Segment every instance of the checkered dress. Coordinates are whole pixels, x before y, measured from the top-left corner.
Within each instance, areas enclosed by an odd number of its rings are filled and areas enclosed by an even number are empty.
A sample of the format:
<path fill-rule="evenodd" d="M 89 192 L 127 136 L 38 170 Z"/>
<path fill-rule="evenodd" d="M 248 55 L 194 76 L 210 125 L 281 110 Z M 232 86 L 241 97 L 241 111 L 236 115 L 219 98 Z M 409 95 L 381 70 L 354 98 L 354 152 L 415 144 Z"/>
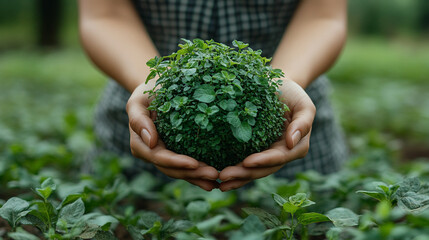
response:
<path fill-rule="evenodd" d="M 297 5 L 298 0 L 139 0 L 134 0 L 134 4 L 153 41 L 161 55 L 168 55 L 177 50 L 181 38 L 194 39 L 194 38 L 209 39 L 229 44 L 235 39 L 249 43 L 253 49 L 261 49 L 264 56 L 269 57 L 273 55 Z M 323 76 L 315 80 L 306 90 L 316 106 L 317 110 L 310 141 L 310 150 L 306 157 L 289 163 L 276 173 L 277 176 L 292 178 L 299 172 L 312 169 L 324 174 L 330 173 L 338 170 L 347 155 L 342 133 L 334 120 L 334 115 L 328 98 L 329 86 L 329 81 Z M 128 118 L 125 107 L 130 94 L 112 79 L 108 84 L 96 110 L 96 122 L 95 131 L 102 149 L 124 156 L 131 156 L 129 141 Z M 127 174 L 132 175 L 139 171 L 148 171 L 165 178 L 155 167 L 136 158 L 132 169 L 126 169 Z"/>

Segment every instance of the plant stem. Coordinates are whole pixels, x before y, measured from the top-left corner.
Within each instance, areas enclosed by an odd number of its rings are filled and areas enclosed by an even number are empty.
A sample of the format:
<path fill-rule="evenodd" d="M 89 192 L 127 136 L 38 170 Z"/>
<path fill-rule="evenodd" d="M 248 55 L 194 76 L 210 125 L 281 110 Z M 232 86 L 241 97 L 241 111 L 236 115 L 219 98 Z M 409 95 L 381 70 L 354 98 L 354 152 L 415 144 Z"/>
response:
<path fill-rule="evenodd" d="M 306 225 L 302 225 L 301 238 L 301 240 L 308 240 L 309 238 L 308 233 L 308 229 Z"/>
<path fill-rule="evenodd" d="M 45 211 L 47 217 L 49 230 L 51 227 L 51 219 L 48 211 L 47 208 L 48 204 L 47 206 L 47 200 L 44 200 L 45 210 Z"/>
<path fill-rule="evenodd" d="M 293 238 L 294 230 L 296 226 L 294 224 L 294 216 L 292 212 L 291 215 L 291 232 L 289 238 L 289 240 L 292 240 Z"/>

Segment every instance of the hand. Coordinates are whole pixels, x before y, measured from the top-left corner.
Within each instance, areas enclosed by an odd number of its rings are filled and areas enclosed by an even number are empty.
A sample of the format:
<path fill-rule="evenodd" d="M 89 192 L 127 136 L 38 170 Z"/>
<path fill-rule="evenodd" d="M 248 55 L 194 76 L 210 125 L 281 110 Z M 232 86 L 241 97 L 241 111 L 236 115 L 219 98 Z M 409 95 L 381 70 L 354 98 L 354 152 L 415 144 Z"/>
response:
<path fill-rule="evenodd" d="M 185 155 L 177 154 L 167 149 L 164 144 L 160 139 L 153 121 L 156 117 L 154 112 L 150 112 L 147 108 L 150 102 L 147 94 L 142 93 L 150 88 L 143 83 L 136 88 L 129 99 L 127 105 L 127 111 L 129 118 L 130 142 L 132 154 L 138 158 L 154 164 L 159 170 L 168 176 L 179 179 L 183 179 L 208 191 L 218 187 L 217 179 L 219 174 L 216 169 Z"/>
<path fill-rule="evenodd" d="M 282 94 L 279 98 L 287 104 L 291 111 L 286 113 L 286 129 L 280 140 L 271 145 L 270 148 L 262 152 L 253 154 L 249 156 L 240 163 L 234 166 L 227 167 L 220 172 L 219 178 L 222 182 L 219 187 L 223 192 L 241 187 L 254 179 L 258 179 L 269 175 L 279 170 L 287 163 L 296 159 L 302 158 L 307 154 L 309 147 L 309 142 L 312 124 L 316 113 L 316 109 L 310 98 L 302 88 L 296 83 L 290 80 L 286 80 L 281 87 Z"/>

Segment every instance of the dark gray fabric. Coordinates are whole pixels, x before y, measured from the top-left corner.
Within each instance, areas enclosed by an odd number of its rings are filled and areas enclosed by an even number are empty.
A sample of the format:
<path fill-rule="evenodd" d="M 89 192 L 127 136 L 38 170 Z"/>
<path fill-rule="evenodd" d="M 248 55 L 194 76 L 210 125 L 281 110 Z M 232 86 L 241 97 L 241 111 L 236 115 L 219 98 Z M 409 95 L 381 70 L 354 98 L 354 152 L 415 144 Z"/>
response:
<path fill-rule="evenodd" d="M 135 0 L 134 3 L 153 41 L 162 56 L 176 51 L 181 38 L 194 39 L 192 38 L 211 39 L 229 44 L 235 39 L 250 43 L 252 49 L 262 49 L 265 56 L 272 56 L 298 3 L 297 0 L 154 0 Z M 328 95 L 330 87 L 328 79 L 320 77 L 311 84 L 306 90 L 316 106 L 317 112 L 313 127 L 309 153 L 304 159 L 296 160 L 288 164 L 275 175 L 293 179 L 296 173 L 312 169 L 324 174 L 330 173 L 338 170 L 347 157 L 347 153 L 342 133 L 335 121 Z M 101 145 L 101 149 L 107 150 L 123 156 L 131 156 L 129 142 L 128 118 L 125 110 L 125 106 L 130 94 L 114 81 L 110 79 L 103 96 L 96 110 L 95 133 Z M 126 170 L 131 175 L 140 171 L 149 171 L 163 178 L 167 178 L 151 165 L 136 158 L 134 168 Z"/>

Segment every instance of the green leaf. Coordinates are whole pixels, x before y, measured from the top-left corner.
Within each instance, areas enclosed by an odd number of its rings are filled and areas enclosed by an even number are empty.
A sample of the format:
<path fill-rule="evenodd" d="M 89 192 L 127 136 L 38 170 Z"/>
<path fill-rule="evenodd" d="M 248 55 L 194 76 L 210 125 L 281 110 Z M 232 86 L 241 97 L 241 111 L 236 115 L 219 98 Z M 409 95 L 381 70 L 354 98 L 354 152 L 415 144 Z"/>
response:
<path fill-rule="evenodd" d="M 264 223 L 267 228 L 274 228 L 281 225 L 282 224 L 278 218 L 274 215 L 262 209 L 258 208 L 245 207 L 247 208 L 242 208 L 242 211 L 246 213 L 248 215 L 254 215 L 258 217 Z"/>
<path fill-rule="evenodd" d="M 177 96 L 173 98 L 173 102 L 172 106 L 177 109 L 185 105 L 188 101 L 188 97 L 184 96 Z"/>
<path fill-rule="evenodd" d="M 42 182 L 41 187 L 42 188 L 50 187 L 52 190 L 56 190 L 56 185 L 53 180 L 53 179 L 49 177 L 50 178 L 47 178 Z"/>
<path fill-rule="evenodd" d="M 162 106 L 158 108 L 158 110 L 164 113 L 167 113 L 171 108 L 171 103 L 169 102 L 165 102 Z"/>
<path fill-rule="evenodd" d="M 412 177 L 414 178 L 407 178 L 403 180 L 403 181 L 399 183 L 399 187 L 396 192 L 397 196 L 401 196 L 408 192 L 418 192 L 420 188 L 420 182 L 418 178 L 416 177 Z"/>
<path fill-rule="evenodd" d="M 213 217 L 202 221 L 197 223 L 196 224 L 197 228 L 203 232 L 211 232 L 220 225 L 220 224 L 225 218 L 225 216 L 223 215 L 217 215 Z"/>
<path fill-rule="evenodd" d="M 229 94 L 230 96 L 234 96 L 236 93 L 233 87 L 234 86 L 229 85 L 222 88 L 222 90 L 223 92 Z"/>
<path fill-rule="evenodd" d="M 331 210 L 326 213 L 326 216 L 333 222 L 336 227 L 350 227 L 358 225 L 359 217 L 359 216 L 349 209 L 340 207 L 341 208 L 336 208 Z"/>
<path fill-rule="evenodd" d="M 30 207 L 29 203 L 26 201 L 17 197 L 11 197 L 0 209 L 0 217 L 8 221 L 10 225 L 14 228 L 21 217 L 23 217 L 23 213 L 28 213 L 26 210 Z"/>
<path fill-rule="evenodd" d="M 57 215 L 57 211 L 56 210 L 50 202 L 44 202 L 39 200 L 35 200 L 37 201 L 32 202 L 31 208 L 32 210 L 27 214 L 32 215 L 40 220 L 44 224 L 44 228 L 46 228 L 54 224 L 53 220 L 54 220 Z"/>
<path fill-rule="evenodd" d="M 133 176 L 133 180 L 129 183 L 131 190 L 133 193 L 141 196 L 149 195 L 149 196 L 153 193 L 149 192 L 159 183 L 151 173 L 145 171 L 141 171 L 137 176 Z"/>
<path fill-rule="evenodd" d="M 202 220 L 208 213 L 210 209 L 210 205 L 208 202 L 204 201 L 192 201 L 187 205 L 186 210 L 190 219 L 195 222 L 198 221 Z"/>
<path fill-rule="evenodd" d="M 148 75 L 145 82 L 146 85 L 149 81 L 150 80 L 154 78 L 155 78 L 156 74 L 156 73 L 157 72 L 152 70 L 149 75 Z"/>
<path fill-rule="evenodd" d="M 307 198 L 307 195 L 304 193 L 298 193 L 294 195 L 290 197 L 289 197 L 288 201 L 295 206 L 301 206 Z"/>
<path fill-rule="evenodd" d="M 232 43 L 234 47 L 238 47 L 240 50 L 249 46 L 249 44 L 246 44 L 240 41 L 234 40 Z"/>
<path fill-rule="evenodd" d="M 202 77 L 205 82 L 211 82 L 212 81 L 212 77 L 209 75 L 205 75 Z"/>
<path fill-rule="evenodd" d="M 138 220 L 142 223 L 144 227 L 148 229 L 152 227 L 156 222 L 161 222 L 162 220 L 162 218 L 157 214 L 153 212 L 145 212 L 140 216 L 140 220 Z"/>
<path fill-rule="evenodd" d="M 239 80 L 235 80 L 234 79 L 233 84 L 238 90 L 238 92 L 242 92 L 243 90 L 243 89 Z"/>
<path fill-rule="evenodd" d="M 305 200 L 304 201 L 300 206 L 302 208 L 312 205 L 313 205 L 316 203 L 310 200 L 307 199 Z"/>
<path fill-rule="evenodd" d="M 100 229 L 99 227 L 89 227 L 87 228 L 78 236 L 82 239 L 94 239 L 94 237 L 95 237 L 97 233 Z"/>
<path fill-rule="evenodd" d="M 387 219 L 389 216 L 391 212 L 392 208 L 391 203 L 388 201 L 384 201 L 386 200 L 379 202 L 376 207 L 376 211 L 375 212 L 377 217 L 374 219 Z"/>
<path fill-rule="evenodd" d="M 16 232 L 12 232 L 8 233 L 8 237 L 15 240 L 39 240 L 39 237 L 36 236 L 28 232 L 21 228 L 17 228 Z"/>
<path fill-rule="evenodd" d="M 421 194 L 413 192 L 408 192 L 398 197 L 398 206 L 403 209 L 414 213 L 419 213 L 428 208 L 429 206 L 429 195 Z"/>
<path fill-rule="evenodd" d="M 171 85 L 170 88 L 169 86 L 167 90 L 170 91 L 172 91 L 177 89 L 180 87 L 176 84 Z"/>
<path fill-rule="evenodd" d="M 257 115 L 258 110 L 257 109 L 256 105 L 255 105 L 251 102 L 247 101 L 245 104 L 245 110 L 246 114 L 250 115 L 248 116 L 256 117 Z"/>
<path fill-rule="evenodd" d="M 344 228 L 337 227 L 333 227 L 331 228 L 326 232 L 326 236 L 328 240 L 342 240 L 341 234 L 344 230 Z"/>
<path fill-rule="evenodd" d="M 219 105 L 222 109 L 230 112 L 234 110 L 237 105 L 236 101 L 232 99 L 227 99 L 229 100 L 223 100 L 218 103 Z"/>
<path fill-rule="evenodd" d="M 105 231 L 98 231 L 94 238 L 91 240 L 117 240 L 117 239 L 111 232 Z"/>
<path fill-rule="evenodd" d="M 57 208 L 57 210 L 61 209 L 61 207 L 65 207 L 64 206 L 74 202 L 83 196 L 81 195 L 83 194 L 71 194 L 67 196 Z"/>
<path fill-rule="evenodd" d="M 243 222 L 241 227 L 241 231 L 247 234 L 252 233 L 263 233 L 266 229 L 266 228 L 259 218 L 255 215 L 249 215 Z"/>
<path fill-rule="evenodd" d="M 195 122 L 202 128 L 206 128 L 209 122 L 209 121 L 206 115 L 204 114 L 197 114 L 195 118 Z"/>
<path fill-rule="evenodd" d="M 146 65 L 151 68 L 155 67 L 157 63 L 158 62 L 156 58 L 154 58 L 150 59 L 150 60 L 146 62 Z"/>
<path fill-rule="evenodd" d="M 210 107 L 206 110 L 206 112 L 209 116 L 212 115 L 217 114 L 215 113 L 219 112 L 219 108 L 215 105 L 214 105 Z"/>
<path fill-rule="evenodd" d="M 178 134 L 177 136 L 176 134 L 175 141 L 176 142 L 180 142 L 183 137 L 183 135 L 182 134 Z"/>
<path fill-rule="evenodd" d="M 286 212 L 293 214 L 299 209 L 299 207 L 289 202 L 287 202 L 283 204 L 283 210 Z"/>
<path fill-rule="evenodd" d="M 385 200 L 386 200 L 386 195 L 382 193 L 376 191 L 372 191 L 358 190 L 360 191 L 356 191 L 356 193 L 361 193 L 371 197 L 380 201 Z"/>
<path fill-rule="evenodd" d="M 301 224 L 306 225 L 313 223 L 323 222 L 328 221 L 330 221 L 330 219 L 326 216 L 322 214 L 313 212 L 309 212 L 311 213 L 305 213 L 301 214 L 298 218 L 298 222 Z"/>
<path fill-rule="evenodd" d="M 173 128 L 176 128 L 180 126 L 183 120 L 184 119 L 180 118 L 180 114 L 178 112 L 174 112 L 170 114 L 170 121 Z"/>
<path fill-rule="evenodd" d="M 188 69 L 181 69 L 182 73 L 186 76 L 191 76 L 195 74 L 197 70 L 196 68 L 192 68 Z"/>
<path fill-rule="evenodd" d="M 227 122 L 233 127 L 237 128 L 238 127 L 241 125 L 241 122 L 237 111 L 233 111 L 235 112 L 229 112 L 226 117 Z"/>
<path fill-rule="evenodd" d="M 204 113 L 206 113 L 207 109 L 208 109 L 208 105 L 204 103 L 199 103 L 197 106 L 198 110 Z"/>
<path fill-rule="evenodd" d="M 256 122 L 255 118 L 251 117 L 253 118 L 248 118 L 247 120 L 249 124 L 249 125 L 253 126 L 257 123 Z"/>
<path fill-rule="evenodd" d="M 195 92 L 194 93 L 193 98 L 201 102 L 208 103 L 209 103 L 215 100 L 216 96 L 216 94 L 213 86 L 205 84 L 197 88 Z"/>
<path fill-rule="evenodd" d="M 286 199 L 279 195 L 275 193 L 272 194 L 273 199 L 276 203 L 282 207 L 283 207 L 283 206 L 287 201 Z"/>
<path fill-rule="evenodd" d="M 36 188 L 36 190 L 37 194 L 45 200 L 47 200 L 47 199 L 51 194 L 53 190 L 49 187 L 45 187 L 47 188 Z"/>
<path fill-rule="evenodd" d="M 170 219 L 166 224 L 164 224 L 161 230 L 162 232 L 166 232 L 164 233 L 169 236 L 178 232 L 188 232 L 191 228 L 195 226 L 191 221 L 185 220 L 175 220 Z"/>
<path fill-rule="evenodd" d="M 88 221 L 89 224 L 93 224 L 98 226 L 104 230 L 104 231 L 108 231 L 109 230 L 111 225 L 113 224 L 117 224 L 119 222 L 115 217 L 108 215 L 97 215 L 97 216 L 90 219 Z"/>
<path fill-rule="evenodd" d="M 192 226 L 192 227 L 186 230 L 186 232 L 191 233 L 192 233 L 199 235 L 197 236 L 204 237 L 203 233 L 199 230 L 197 226 Z"/>
<path fill-rule="evenodd" d="M 263 235 L 266 237 L 270 237 L 267 239 L 279 239 L 279 235 L 275 235 L 280 232 L 284 232 L 284 230 L 290 230 L 292 229 L 288 226 L 286 225 L 282 225 L 274 228 L 268 229 L 265 231 Z M 282 233 L 281 236 L 283 235 Z"/>
<path fill-rule="evenodd" d="M 59 219 L 63 219 L 68 223 L 72 224 L 79 220 L 80 217 L 82 217 L 85 211 L 85 207 L 83 202 L 81 198 L 80 198 L 74 202 L 63 207 L 61 209 L 59 213 Z"/>
<path fill-rule="evenodd" d="M 41 185 L 41 188 L 36 188 L 36 193 L 46 201 L 51 194 L 56 188 L 56 184 L 54 182 L 52 178 L 48 178 L 44 180 Z"/>
<path fill-rule="evenodd" d="M 240 125 L 236 127 L 231 125 L 231 129 L 235 138 L 243 142 L 247 142 L 251 139 L 252 135 L 252 128 L 247 121 L 243 121 Z"/>
<path fill-rule="evenodd" d="M 235 79 L 236 77 L 235 75 L 226 71 L 221 71 L 221 73 L 224 79 L 228 81 L 231 81 Z"/>
<path fill-rule="evenodd" d="M 141 230 L 140 234 L 141 233 L 143 235 L 149 234 L 153 234 L 155 235 L 159 234 L 161 229 L 162 225 L 160 221 L 156 221 L 153 225 L 153 226 L 148 229 L 144 230 Z"/>

